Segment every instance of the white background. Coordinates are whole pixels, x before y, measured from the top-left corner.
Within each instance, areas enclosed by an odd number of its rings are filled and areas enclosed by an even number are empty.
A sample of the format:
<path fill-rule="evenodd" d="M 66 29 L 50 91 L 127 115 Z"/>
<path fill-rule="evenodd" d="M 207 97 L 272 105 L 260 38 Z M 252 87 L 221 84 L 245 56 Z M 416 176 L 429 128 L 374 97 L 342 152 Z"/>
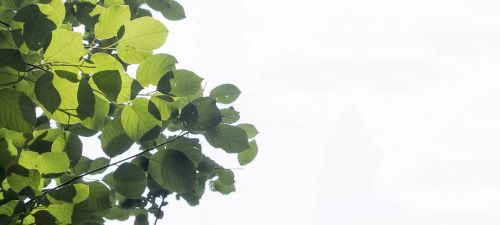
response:
<path fill-rule="evenodd" d="M 234 83 L 244 92 L 234 106 L 242 115 L 241 121 L 255 124 L 260 132 L 258 138 L 259 156 L 251 165 L 236 170 L 237 192 L 227 196 L 208 191 L 197 208 L 171 198 L 161 224 L 170 225 L 402 225 L 439 225 L 500 224 L 500 1 L 490 0 L 331 0 L 181 0 L 188 17 L 180 22 L 165 21 L 171 33 L 161 51 L 175 55 L 180 63 L 178 68 L 190 69 L 206 79 L 208 89 L 222 83 Z M 208 148 L 204 152 L 221 160 L 229 167 L 240 168 L 235 156 L 224 157 L 220 150 Z M 130 222 L 109 222 L 109 224 L 134 224 Z"/>

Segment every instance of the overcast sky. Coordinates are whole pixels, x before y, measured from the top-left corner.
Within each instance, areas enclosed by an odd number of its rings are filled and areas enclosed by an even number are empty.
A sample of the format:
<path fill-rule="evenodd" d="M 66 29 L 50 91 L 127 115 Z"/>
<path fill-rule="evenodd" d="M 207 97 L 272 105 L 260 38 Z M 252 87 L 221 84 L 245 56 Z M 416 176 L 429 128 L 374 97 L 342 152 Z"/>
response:
<path fill-rule="evenodd" d="M 161 225 L 269 225 L 273 224 L 302 225 L 466 225 L 474 224 L 491 225 L 500 223 L 500 3 L 493 0 L 270 0 L 180 0 L 186 9 L 187 19 L 177 22 L 165 21 L 171 33 L 161 51 L 175 55 L 180 63 L 178 68 L 190 69 L 206 79 L 208 89 L 222 83 L 234 83 L 244 92 L 234 107 L 242 113 L 241 121 L 256 124 L 261 134 L 257 137 L 259 155 L 255 162 L 241 170 L 236 170 L 237 192 L 227 196 L 207 191 L 199 206 L 193 207 L 171 198 Z M 227 157 L 219 150 L 207 148 L 206 153 L 222 161 L 229 167 L 239 167 L 235 156 Z"/>

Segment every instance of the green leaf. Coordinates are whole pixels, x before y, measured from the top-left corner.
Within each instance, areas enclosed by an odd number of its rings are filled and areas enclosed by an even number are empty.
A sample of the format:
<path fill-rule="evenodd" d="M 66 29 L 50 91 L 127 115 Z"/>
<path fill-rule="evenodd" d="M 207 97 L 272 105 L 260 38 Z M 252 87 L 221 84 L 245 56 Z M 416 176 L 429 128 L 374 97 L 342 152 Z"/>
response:
<path fill-rule="evenodd" d="M 93 91 L 91 87 L 86 79 L 82 79 L 79 83 L 79 85 L 77 95 L 78 104 L 76 112 L 81 121 L 94 116 L 94 113 L 96 104 L 96 100 Z"/>
<path fill-rule="evenodd" d="M 235 183 L 234 177 L 234 173 L 231 170 L 227 169 L 222 169 L 224 170 L 219 170 L 217 173 L 218 179 L 221 183 L 226 185 L 230 185 Z"/>
<path fill-rule="evenodd" d="M 0 67 L 4 67 L 8 66 L 19 71 L 26 71 L 26 64 L 22 57 L 20 52 L 16 49 L 0 49 Z"/>
<path fill-rule="evenodd" d="M 230 124 L 238 121 L 240 118 L 239 112 L 233 109 L 235 108 L 231 107 L 229 108 L 221 109 L 222 123 Z"/>
<path fill-rule="evenodd" d="M 15 15 L 13 20 L 18 22 L 19 26 L 15 23 L 11 23 L 12 28 L 19 31 L 22 38 L 28 47 L 32 50 L 37 50 L 41 49 L 51 34 L 51 32 L 57 28 L 56 24 L 40 11 L 39 7 L 36 5 L 28 5 L 28 6 L 21 8 Z"/>
<path fill-rule="evenodd" d="M 170 2 L 173 0 L 145 0 L 146 4 L 151 8 L 157 11 L 165 10 L 169 8 L 170 6 Z"/>
<path fill-rule="evenodd" d="M 37 211 L 33 213 L 34 218 L 35 220 L 35 224 L 40 224 L 53 225 L 57 225 L 58 223 L 57 218 L 51 214 L 51 213 L 46 210 L 37 210 Z"/>
<path fill-rule="evenodd" d="M 46 115 L 48 117 L 62 124 L 74 124 L 81 121 L 78 117 L 76 112 L 79 104 L 78 99 L 79 79 L 78 75 L 67 71 L 56 71 L 56 73 L 52 76 L 45 74 L 38 79 L 48 79 L 41 84 L 42 85 L 35 86 L 35 95 Z M 60 99 L 60 103 L 58 105 L 58 95 Z M 60 94 L 65 94 L 63 99 Z M 39 91 L 36 90 L 37 86 L 38 86 Z M 49 76 L 48 78 L 44 77 Z"/>
<path fill-rule="evenodd" d="M 212 183 L 212 186 L 214 190 L 226 195 L 231 193 L 235 191 L 235 186 L 232 184 L 228 185 L 224 184 L 219 180 L 217 180 Z"/>
<path fill-rule="evenodd" d="M 149 57 L 153 55 L 153 51 L 151 50 L 142 50 L 135 47 L 119 44 L 116 49 L 118 55 L 122 61 L 128 64 L 139 64 L 141 63 Z"/>
<path fill-rule="evenodd" d="M 125 133 L 135 141 L 145 141 L 154 139 L 160 134 L 161 130 L 161 116 L 158 109 L 155 104 L 147 99 L 143 98 L 137 98 L 132 101 L 132 105 L 125 106 L 122 112 L 121 117 L 121 122 L 124 129 Z"/>
<path fill-rule="evenodd" d="M 15 146 L 13 145 L 11 140 L 7 139 L 0 139 L 0 167 L 6 167 L 14 161 L 17 157 L 17 150 Z"/>
<path fill-rule="evenodd" d="M 238 98 L 241 93 L 241 92 L 235 85 L 229 84 L 223 84 L 214 88 L 210 93 L 210 97 L 214 98 L 217 102 L 225 104 L 229 104 L 233 102 Z"/>
<path fill-rule="evenodd" d="M 0 68 L 0 86 L 10 86 L 16 82 L 22 77 L 18 76 L 20 75 L 19 71 L 10 67 L 2 67 L 4 68 Z M 4 55 L 0 56 L 3 58 L 6 56 Z M 11 53 L 7 54 L 10 55 L 10 54 Z M 1 43 L 1 38 L 0 41 Z"/>
<path fill-rule="evenodd" d="M 121 5 L 125 4 L 124 0 L 106 0 L 102 1 L 104 2 L 104 7 L 110 7 L 116 5 Z"/>
<path fill-rule="evenodd" d="M 100 71 L 93 75 L 90 82 L 91 86 L 94 85 L 109 99 L 118 103 L 123 103 L 135 98 L 135 97 L 143 88 L 138 82 L 123 71 L 113 70 L 109 71 Z"/>
<path fill-rule="evenodd" d="M 35 84 L 34 90 L 37 101 L 43 105 L 48 112 L 53 113 L 59 108 L 61 102 L 61 97 L 59 93 L 53 84 L 54 76 L 52 73 L 48 72 L 38 78 Z"/>
<path fill-rule="evenodd" d="M 202 160 L 203 155 L 202 154 L 201 150 L 201 146 L 198 139 L 192 138 L 181 137 L 177 137 L 175 140 L 165 145 L 165 149 L 170 149 L 179 151 L 185 154 L 195 166 L 196 167 Z"/>
<path fill-rule="evenodd" d="M 105 125 L 106 117 L 109 111 L 110 107 L 110 106 L 109 102 L 99 95 L 95 94 L 97 95 L 94 95 L 95 101 L 95 105 L 94 109 L 93 116 L 85 119 L 81 122 L 82 125 L 89 129 L 97 131 L 97 130 L 101 130 L 104 126 Z"/>
<path fill-rule="evenodd" d="M 136 199 L 140 198 L 146 187 L 146 176 L 144 171 L 138 166 L 132 163 L 122 163 L 116 170 L 113 174 L 113 185 L 117 192 L 126 197 Z"/>
<path fill-rule="evenodd" d="M 116 35 L 121 26 L 130 20 L 131 15 L 128 5 L 114 5 L 102 11 L 99 17 L 98 21 L 95 25 L 95 34 L 96 38 L 101 39 L 107 39 L 111 38 Z"/>
<path fill-rule="evenodd" d="M 40 154 L 36 152 L 30 151 L 22 151 L 20 155 L 19 162 L 20 165 L 28 169 L 36 169 L 42 174 L 50 174 L 61 173 L 67 171 L 70 163 L 66 153 L 62 152 L 47 152 Z"/>
<path fill-rule="evenodd" d="M 134 221 L 134 225 L 149 225 L 147 214 L 141 214 L 137 215 Z"/>
<path fill-rule="evenodd" d="M 32 151 L 25 150 L 21 151 L 18 161 L 18 164 L 23 167 L 27 169 L 37 169 L 38 160 L 40 156 L 40 154 L 39 153 Z"/>
<path fill-rule="evenodd" d="M 65 17 L 66 11 L 63 2 L 60 0 L 52 0 L 47 4 L 43 4 L 39 3 L 38 5 L 41 12 L 42 12 L 45 16 L 46 14 L 48 19 L 52 20 L 57 27 L 61 26 L 62 23 Z"/>
<path fill-rule="evenodd" d="M 47 62 L 73 63 L 78 63 L 85 53 L 84 49 L 83 44 L 82 34 L 78 32 L 74 32 L 63 29 L 58 29 L 53 31 L 52 32 L 51 41 L 44 53 L 44 60 Z"/>
<path fill-rule="evenodd" d="M 27 142 L 31 139 L 32 139 L 32 134 L 25 134 L 6 129 L 7 128 L 0 128 L 0 138 L 4 138 L 10 141 L 12 141 L 12 144 L 17 148 L 23 148 Z M 0 164 L 1 166 L 1 162 Z"/>
<path fill-rule="evenodd" d="M 238 153 L 244 151 L 250 147 L 248 141 L 247 135 L 245 131 L 240 127 L 223 124 L 219 124 L 214 130 L 209 131 L 205 133 L 205 137 L 209 143 L 211 145 L 216 148 L 221 148 L 228 153 Z"/>
<path fill-rule="evenodd" d="M 0 89 L 0 125 L 8 129 L 20 132 L 31 133 L 34 129 L 36 121 L 35 106 L 26 95 L 14 89 Z"/>
<path fill-rule="evenodd" d="M 75 175 L 79 175 L 89 171 L 92 162 L 93 161 L 88 158 L 84 156 L 82 156 L 77 164 L 74 168 L 74 171 Z"/>
<path fill-rule="evenodd" d="M 4 167 L 0 167 L 0 183 L 4 183 L 3 182 L 7 176 L 6 171 Z M 0 200 L 2 199 L 0 196 Z"/>
<path fill-rule="evenodd" d="M 70 132 L 65 131 L 65 132 L 58 136 L 54 141 L 52 145 L 51 150 L 53 152 L 59 152 L 67 154 L 68 157 L 70 161 L 70 166 L 73 167 L 77 164 L 80 159 L 82 155 L 82 143 L 78 136 Z"/>
<path fill-rule="evenodd" d="M 137 70 L 136 76 L 137 80 L 142 84 L 140 85 L 146 86 L 150 84 L 157 86 L 161 78 L 169 71 L 175 70 L 175 65 L 177 62 L 176 58 L 170 55 L 166 54 L 156 54 L 151 56 L 144 61 L 140 64 Z"/>
<path fill-rule="evenodd" d="M 203 79 L 194 73 L 190 71 L 186 70 L 178 70 L 174 71 L 174 77 L 171 82 L 171 86 L 172 88 L 171 93 L 176 96 L 181 97 L 183 97 L 195 94 L 199 91 L 201 90 L 201 83 Z"/>
<path fill-rule="evenodd" d="M 77 183 L 79 184 L 69 184 L 49 193 L 49 199 L 51 202 L 58 203 L 72 203 L 76 204 L 82 202 L 88 198 L 89 194 L 89 186 L 85 184 L 81 183 Z"/>
<path fill-rule="evenodd" d="M 11 21 L 15 14 L 16 13 L 12 10 L 7 8 L 8 7 L 0 6 L 0 21 L 7 23 L 9 21 Z M 0 24 L 0 28 L 7 28 L 9 27 L 4 24 Z"/>
<path fill-rule="evenodd" d="M 76 7 L 76 19 L 83 24 L 88 27 L 94 27 L 98 20 L 99 15 L 105 8 L 89 1 L 85 1 L 83 2 L 77 2 Z"/>
<path fill-rule="evenodd" d="M 158 109 L 160 113 L 162 122 L 163 121 L 165 121 L 169 119 L 171 115 L 171 110 L 173 109 L 170 109 L 169 104 L 171 102 L 171 98 L 167 96 L 163 95 L 155 95 L 150 98 L 150 101 L 154 103 Z"/>
<path fill-rule="evenodd" d="M 149 17 L 141 17 L 128 22 L 124 24 L 124 33 L 119 42 L 118 47 L 123 46 L 129 46 L 139 50 L 147 51 L 156 49 L 162 46 L 165 41 L 168 34 L 167 28 L 159 21 L 153 18 Z"/>
<path fill-rule="evenodd" d="M 47 211 L 53 216 L 57 219 L 58 223 L 55 224 L 71 224 L 71 219 L 73 211 L 74 205 L 75 204 L 63 203 L 61 204 L 51 204 L 47 207 Z M 45 223 L 40 223 L 43 224 L 47 224 Z"/>
<path fill-rule="evenodd" d="M 183 108 L 181 113 L 180 118 L 185 124 L 186 128 L 191 131 L 202 131 L 212 129 L 220 123 L 222 119 L 222 117 L 214 99 L 207 97 L 203 97 L 196 99 L 187 105 Z"/>
<path fill-rule="evenodd" d="M 246 123 L 242 123 L 238 125 L 237 126 L 243 129 L 247 133 L 248 139 L 252 139 L 253 138 L 259 133 L 255 126 L 251 124 Z"/>
<path fill-rule="evenodd" d="M 246 165 L 253 161 L 257 155 L 258 151 L 258 147 L 255 140 L 254 140 L 249 143 L 250 147 L 250 148 L 238 153 L 238 160 L 240 165 Z"/>
<path fill-rule="evenodd" d="M 110 157 L 114 157 L 124 153 L 126 151 L 132 146 L 134 142 L 125 132 L 122 126 L 120 117 L 115 117 L 111 122 L 107 123 L 103 130 L 103 134 L 101 137 L 101 146 L 106 155 Z"/>
<path fill-rule="evenodd" d="M 99 212 L 103 212 L 106 210 L 111 208 L 110 193 L 108 188 L 103 184 L 99 182 L 88 182 L 89 190 L 89 194 L 88 198 L 84 201 L 80 203 L 74 205 L 73 215 L 72 216 L 72 220 L 73 224 L 78 224 L 83 223 L 88 220 L 91 220 L 93 214 Z"/>
<path fill-rule="evenodd" d="M 149 171 L 152 177 L 159 185 L 168 190 L 173 192 L 182 193 L 186 193 L 192 191 L 194 187 L 196 180 L 196 170 L 193 164 L 185 154 L 179 151 L 173 150 L 166 151 L 160 151 L 156 153 L 151 157 L 149 165 Z"/>
<path fill-rule="evenodd" d="M 111 160 L 103 157 L 100 157 L 91 161 L 89 169 L 86 171 L 93 171 L 95 170 L 109 165 L 110 161 Z M 99 174 L 105 172 L 106 169 L 102 169 L 102 170 L 97 171 L 92 174 Z"/>
<path fill-rule="evenodd" d="M 90 59 L 94 64 L 96 72 L 97 71 L 116 70 L 120 70 L 125 71 L 123 65 L 114 57 L 108 54 L 104 53 L 94 53 Z"/>
<path fill-rule="evenodd" d="M 186 18 L 185 12 L 183 7 L 177 1 L 173 0 L 171 0 L 169 5 L 170 6 L 165 9 L 161 10 L 162 15 L 166 18 L 170 20 L 176 21 L 179 20 Z"/>
<path fill-rule="evenodd" d="M 19 193 L 24 187 L 29 187 L 33 190 L 40 190 L 43 183 L 40 182 L 41 178 L 40 173 L 36 170 L 29 170 L 19 165 L 13 164 L 15 165 L 10 166 L 7 172 L 7 180 L 9 184 L 11 189 Z"/>

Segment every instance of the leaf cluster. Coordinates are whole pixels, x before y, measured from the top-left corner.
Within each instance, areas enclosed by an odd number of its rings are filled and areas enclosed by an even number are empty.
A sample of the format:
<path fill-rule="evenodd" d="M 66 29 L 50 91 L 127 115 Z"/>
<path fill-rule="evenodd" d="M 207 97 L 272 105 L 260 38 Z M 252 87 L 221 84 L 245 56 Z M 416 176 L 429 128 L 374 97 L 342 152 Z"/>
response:
<path fill-rule="evenodd" d="M 239 113 L 231 104 L 240 96 L 240 90 L 232 84 L 221 84 L 204 96 L 201 77 L 189 70 L 176 68 L 177 60 L 173 55 L 153 52 L 164 44 L 170 31 L 163 23 L 152 17 L 151 9 L 157 11 L 171 21 L 185 18 L 184 8 L 174 0 L 0 0 L 0 224 L 104 224 L 105 220 L 125 220 L 135 215 L 135 224 L 148 224 L 148 214 L 161 219 L 167 196 L 172 194 L 192 205 L 198 205 L 206 187 L 226 195 L 235 191 L 234 173 L 220 165 L 202 151 L 204 139 L 211 146 L 237 156 L 240 165 L 246 165 L 256 157 L 258 149 L 255 139 L 258 131 L 252 124 L 238 123 Z M 97 136 L 103 152 L 108 156 L 91 159 L 80 138 Z M 131 149 L 132 145 L 138 145 L 141 151 L 122 160 L 115 160 Z M 92 180 L 87 176 L 102 173 L 102 179 Z M 126 68 L 133 64 L 138 64 L 136 72 Z"/>

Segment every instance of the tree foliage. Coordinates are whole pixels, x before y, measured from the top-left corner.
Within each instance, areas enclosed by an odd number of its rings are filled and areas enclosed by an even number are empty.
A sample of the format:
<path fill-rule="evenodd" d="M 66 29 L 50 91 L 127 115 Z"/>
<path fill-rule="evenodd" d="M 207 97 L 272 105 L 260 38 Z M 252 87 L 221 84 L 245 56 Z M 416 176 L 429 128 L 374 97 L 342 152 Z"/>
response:
<path fill-rule="evenodd" d="M 239 114 L 231 104 L 240 96 L 240 90 L 232 84 L 223 84 L 208 92 L 201 87 L 203 79 L 192 71 L 176 68 L 177 59 L 169 54 L 153 52 L 164 44 L 169 33 L 165 25 L 153 17 L 150 10 L 158 11 L 168 20 L 179 20 L 185 17 L 183 6 L 174 0 L 0 0 L 0 224 L 103 224 L 106 220 L 124 220 L 135 215 L 135 224 L 148 224 L 148 215 L 158 218 L 163 217 L 162 207 L 168 203 L 164 199 L 171 194 L 191 205 L 197 205 L 207 186 L 212 190 L 225 194 L 235 191 L 233 172 L 220 165 L 202 152 L 202 143 L 235 155 L 242 166 L 250 163 L 257 154 L 256 136 L 258 132 L 253 125 L 245 123 L 237 124 Z M 91 159 L 80 138 L 97 136 L 106 157 Z M 139 146 L 140 151 L 123 156 L 135 144 Z M 91 180 L 88 175 L 100 174 L 103 179 Z M 132 64 L 138 64 L 137 72 L 127 68 Z M 113 172 L 103 173 L 107 168 L 113 168 Z"/>

